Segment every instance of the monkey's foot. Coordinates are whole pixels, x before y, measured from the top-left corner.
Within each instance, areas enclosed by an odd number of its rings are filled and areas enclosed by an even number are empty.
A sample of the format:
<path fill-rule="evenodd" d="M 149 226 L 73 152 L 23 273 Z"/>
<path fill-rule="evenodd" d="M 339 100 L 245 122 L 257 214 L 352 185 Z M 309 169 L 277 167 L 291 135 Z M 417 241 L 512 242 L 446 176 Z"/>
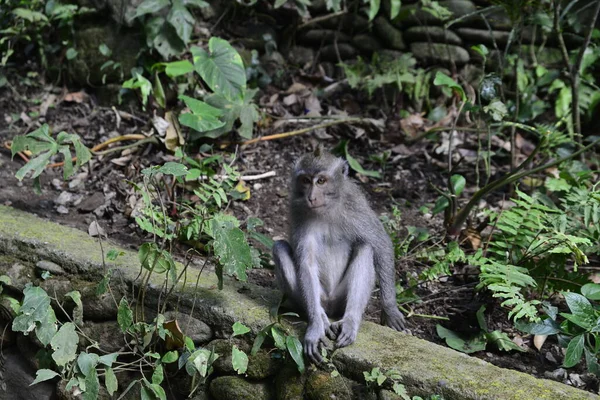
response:
<path fill-rule="evenodd" d="M 398 331 L 404 331 L 406 326 L 405 320 L 403 315 L 401 311 L 396 309 L 390 312 L 383 312 L 382 316 L 383 316 L 384 321 L 387 326 Z"/>
<path fill-rule="evenodd" d="M 360 322 L 358 323 L 348 319 L 344 319 L 332 323 L 327 331 L 327 337 L 332 340 L 336 340 L 335 347 L 340 348 L 345 347 L 353 343 L 356 339 Z"/>
<path fill-rule="evenodd" d="M 322 326 L 318 326 L 310 325 L 307 330 L 305 334 L 304 341 L 303 345 L 305 354 L 312 363 L 317 364 L 322 362 L 321 350 L 324 346 L 325 330 Z"/>

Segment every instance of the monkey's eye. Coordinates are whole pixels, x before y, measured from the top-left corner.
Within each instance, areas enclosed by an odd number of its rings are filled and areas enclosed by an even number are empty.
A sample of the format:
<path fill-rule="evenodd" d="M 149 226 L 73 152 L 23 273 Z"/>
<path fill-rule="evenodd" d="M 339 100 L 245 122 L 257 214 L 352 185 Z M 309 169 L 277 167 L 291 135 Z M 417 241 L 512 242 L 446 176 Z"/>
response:
<path fill-rule="evenodd" d="M 301 183 L 304 184 L 309 184 L 311 183 L 311 179 L 307 176 L 302 176 L 301 179 Z"/>
<path fill-rule="evenodd" d="M 319 177 L 317 181 L 318 186 L 319 185 L 322 185 L 326 183 L 326 179 L 322 177 Z"/>

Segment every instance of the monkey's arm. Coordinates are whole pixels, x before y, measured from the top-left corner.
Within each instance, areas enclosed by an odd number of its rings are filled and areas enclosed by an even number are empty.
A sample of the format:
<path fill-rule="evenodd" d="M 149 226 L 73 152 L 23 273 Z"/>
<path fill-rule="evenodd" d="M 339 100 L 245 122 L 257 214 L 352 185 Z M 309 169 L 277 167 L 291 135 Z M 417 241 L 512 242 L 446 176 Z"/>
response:
<path fill-rule="evenodd" d="M 362 317 L 370 297 L 375 281 L 375 275 L 373 261 L 373 249 L 368 243 L 361 243 L 355 248 L 343 280 L 340 286 L 347 301 L 343 318 L 332 325 L 328 333 L 337 337 L 336 344 L 337 347 L 344 347 L 353 343 L 356 339 Z"/>
<path fill-rule="evenodd" d="M 298 264 L 298 281 L 305 309 L 308 319 L 308 326 L 305 334 L 304 343 L 304 351 L 311 361 L 319 364 L 322 360 L 320 353 L 320 347 L 326 331 L 329 327 L 328 320 L 320 300 L 321 292 L 321 288 L 319 278 L 319 267 L 317 262 L 316 253 L 318 249 L 317 243 L 314 237 L 308 237 L 300 243 L 296 254 L 303 255 L 297 260 Z"/>

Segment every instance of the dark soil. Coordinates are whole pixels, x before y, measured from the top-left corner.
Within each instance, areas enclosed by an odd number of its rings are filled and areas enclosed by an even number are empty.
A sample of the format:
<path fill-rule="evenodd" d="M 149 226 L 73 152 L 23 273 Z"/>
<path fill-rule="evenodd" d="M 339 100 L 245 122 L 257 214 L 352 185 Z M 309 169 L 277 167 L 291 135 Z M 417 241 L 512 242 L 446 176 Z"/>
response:
<path fill-rule="evenodd" d="M 125 105 L 117 108 L 127 113 L 118 118 L 115 109 L 97 106 L 93 96 L 87 96 L 80 102 L 60 101 L 67 91 L 38 83 L 33 84 L 15 76 L 9 78 L 11 86 L 0 89 L 0 202 L 85 231 L 95 219 L 112 239 L 135 250 L 147 237 L 131 218 L 133 189 L 128 181 L 139 182 L 139 173 L 143 168 L 169 160 L 169 152 L 152 144 L 139 148 L 128 154 L 114 153 L 95 160 L 66 182 L 62 178 L 62 169 L 48 169 L 42 176 L 43 195 L 34 195 L 31 180 L 18 181 L 13 175 L 25 162 L 17 156 L 11 161 L 11 153 L 3 144 L 15 136 L 31 132 L 45 122 L 49 124 L 54 134 L 62 130 L 80 135 L 87 146 L 91 147 L 113 136 L 150 131 L 149 116 Z M 321 142 L 331 149 L 342 139 L 351 137 L 350 152 L 367 168 L 377 169 L 368 156 L 393 148 L 392 159 L 386 166 L 384 180 L 364 179 L 362 184 L 377 212 L 390 214 L 392 205 L 398 206 L 402 213 L 403 226 L 423 227 L 440 238 L 443 231 L 442 217 L 421 213 L 419 207 L 436 202 L 438 194 L 431 186 L 444 187 L 445 156 L 434 151 L 438 142 L 422 140 L 411 146 L 401 144 L 398 123 L 393 120 L 384 134 L 366 133 L 356 140 L 348 128 L 337 127 L 327 130 L 330 139 L 320 140 L 313 134 L 260 143 L 237 151 L 236 163 L 244 175 L 275 171 L 276 176 L 249 182 L 251 197 L 247 202 L 232 202 L 231 209 L 241 221 L 250 216 L 257 216 L 264 221 L 264 233 L 272 237 L 285 237 L 287 233 L 287 215 L 288 177 L 294 160 Z M 540 353 L 532 346 L 532 337 L 522 337 L 514 329 L 496 300 L 474 290 L 478 278 L 466 268 L 439 280 L 421 284 L 416 291 L 422 301 L 404 305 L 412 312 L 407 321 L 413 335 L 437 343 L 444 344 L 436 332 L 436 324 L 441 323 L 450 329 L 466 334 L 479 332 L 475 313 L 485 303 L 488 328 L 505 332 L 527 351 L 523 352 L 480 352 L 473 355 L 499 366 L 521 371 L 540 377 L 551 377 L 569 382 L 588 379 L 588 375 L 564 374 L 559 370 L 563 356 L 556 343 L 546 343 Z M 404 287 L 408 277 L 416 277 L 426 266 L 414 259 L 406 258 L 397 265 Z M 274 277 L 270 269 L 257 269 L 250 272 L 250 281 L 274 288 Z M 466 176 L 468 182 L 475 182 L 474 163 L 462 162 L 455 172 Z M 57 100 L 44 116 L 35 115 L 49 95 L 55 95 Z M 371 301 L 365 319 L 378 321 L 379 309 L 376 301 Z M 597 391 L 597 380 L 590 380 L 578 385 Z M 491 204 L 502 199 L 502 194 L 498 194 Z M 435 317 L 449 317 L 448 323 Z M 293 130 L 293 126 L 286 126 L 282 130 Z M 399 232 L 401 238 L 407 232 Z M 568 372 L 582 372 L 575 369 Z"/>

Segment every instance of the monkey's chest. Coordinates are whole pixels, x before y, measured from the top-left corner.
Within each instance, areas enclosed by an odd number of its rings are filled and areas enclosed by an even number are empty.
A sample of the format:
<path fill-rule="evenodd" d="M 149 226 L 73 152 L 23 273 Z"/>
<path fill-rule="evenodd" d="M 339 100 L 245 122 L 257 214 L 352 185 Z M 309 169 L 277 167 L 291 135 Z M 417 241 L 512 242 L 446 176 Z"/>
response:
<path fill-rule="evenodd" d="M 329 298 L 333 296 L 343 280 L 351 258 L 352 248 L 350 242 L 343 238 L 324 235 L 320 243 L 320 250 L 317 256 L 317 261 L 319 268 L 319 279 L 323 293 L 322 294 L 325 298 Z"/>

